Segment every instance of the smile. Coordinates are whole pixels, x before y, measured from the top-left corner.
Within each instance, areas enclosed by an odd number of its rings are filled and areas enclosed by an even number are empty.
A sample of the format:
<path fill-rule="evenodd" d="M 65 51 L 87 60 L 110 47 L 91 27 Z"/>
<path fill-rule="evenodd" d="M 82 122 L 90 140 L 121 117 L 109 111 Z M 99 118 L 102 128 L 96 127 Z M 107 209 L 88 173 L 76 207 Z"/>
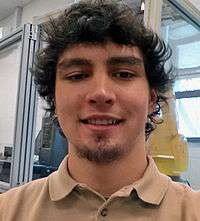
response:
<path fill-rule="evenodd" d="M 82 120 L 82 122 L 86 124 L 97 125 L 104 125 L 102 126 L 111 125 L 117 125 L 122 122 L 122 120 L 112 119 L 90 119 L 86 120 Z"/>

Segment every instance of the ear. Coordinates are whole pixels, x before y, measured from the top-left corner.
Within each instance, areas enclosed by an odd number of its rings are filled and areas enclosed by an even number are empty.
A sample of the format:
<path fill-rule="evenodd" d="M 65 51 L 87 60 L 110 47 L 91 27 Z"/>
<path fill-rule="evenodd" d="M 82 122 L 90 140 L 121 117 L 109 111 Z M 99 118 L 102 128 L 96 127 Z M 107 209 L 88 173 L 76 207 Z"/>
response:
<path fill-rule="evenodd" d="M 150 89 L 149 105 L 149 111 L 148 112 L 149 114 L 155 111 L 156 107 L 157 100 L 158 96 L 156 90 L 154 89 Z"/>

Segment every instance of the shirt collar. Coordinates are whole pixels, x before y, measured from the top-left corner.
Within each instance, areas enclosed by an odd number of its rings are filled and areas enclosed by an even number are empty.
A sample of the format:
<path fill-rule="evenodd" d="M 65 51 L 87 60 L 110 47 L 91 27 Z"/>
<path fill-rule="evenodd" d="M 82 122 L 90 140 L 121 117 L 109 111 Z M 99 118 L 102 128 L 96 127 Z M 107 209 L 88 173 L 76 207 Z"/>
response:
<path fill-rule="evenodd" d="M 74 179 L 73 180 L 69 174 L 67 167 L 67 155 L 61 163 L 57 171 L 53 173 L 49 176 L 49 191 L 50 197 L 52 201 L 57 201 L 62 199 L 71 193 L 72 191 L 78 184 Z"/>
<path fill-rule="evenodd" d="M 167 191 L 169 185 L 170 179 L 169 177 L 159 172 L 159 171 L 153 159 L 149 156 L 148 157 L 148 161 L 149 163 L 142 178 L 136 182 L 133 186 L 136 191 L 138 196 L 142 201 L 152 204 L 159 205 L 164 197 Z"/>
<path fill-rule="evenodd" d="M 134 189 L 137 193 L 138 197 L 143 201 L 152 204 L 159 205 L 166 193 L 169 185 L 170 178 L 163 174 L 159 172 L 157 168 L 153 159 L 148 155 L 148 165 L 142 178 L 137 181 L 131 185 L 125 187 L 118 191 L 113 195 L 124 196 L 129 196 Z M 49 189 L 50 197 L 52 201 L 57 201 L 62 199 L 71 193 L 74 188 L 80 184 L 73 179 L 72 179 L 68 172 L 67 165 L 67 155 L 59 167 L 58 171 L 52 173 L 49 177 Z"/>

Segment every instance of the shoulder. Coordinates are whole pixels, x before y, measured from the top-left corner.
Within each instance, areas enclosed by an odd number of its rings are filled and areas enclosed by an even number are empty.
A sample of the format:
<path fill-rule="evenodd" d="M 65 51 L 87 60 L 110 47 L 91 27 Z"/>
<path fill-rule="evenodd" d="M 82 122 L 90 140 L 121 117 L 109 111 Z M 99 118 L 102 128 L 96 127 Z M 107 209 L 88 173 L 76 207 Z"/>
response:
<path fill-rule="evenodd" d="M 166 194 L 165 198 L 169 200 L 167 201 L 172 203 L 171 204 L 173 207 L 173 204 L 179 205 L 180 209 L 184 209 L 189 211 L 187 212 L 192 212 L 193 214 L 198 212 L 199 209 L 200 211 L 200 191 L 195 191 L 190 187 L 184 184 L 176 182 L 170 181 L 168 190 Z"/>
<path fill-rule="evenodd" d="M 200 191 L 196 191 L 194 190 L 190 187 L 188 185 L 170 180 L 169 185 L 169 190 L 170 192 L 175 194 L 175 196 L 178 195 L 184 197 L 188 197 L 192 199 L 192 198 L 199 197 L 200 195 Z"/>
<path fill-rule="evenodd" d="M 10 189 L 10 190 L 2 194 L 0 194 L 0 213 L 3 213 L 3 211 L 10 211 L 11 209 L 17 211 L 20 207 L 25 209 L 29 207 L 30 208 L 42 197 L 47 196 L 49 195 L 48 180 L 50 178 L 46 177 L 48 178 L 37 179 L 39 180 L 32 181 L 24 185 Z"/>
<path fill-rule="evenodd" d="M 18 187 L 15 187 L 6 192 L 2 194 L 0 194 L 4 197 L 9 196 L 7 195 L 12 195 L 14 194 L 15 196 L 20 195 L 18 196 L 26 194 L 31 192 L 32 194 L 40 192 L 48 183 L 47 180 L 48 182 L 48 177 L 46 177 L 44 178 L 35 180 Z M 0 197 L 1 199 L 1 195 Z"/>

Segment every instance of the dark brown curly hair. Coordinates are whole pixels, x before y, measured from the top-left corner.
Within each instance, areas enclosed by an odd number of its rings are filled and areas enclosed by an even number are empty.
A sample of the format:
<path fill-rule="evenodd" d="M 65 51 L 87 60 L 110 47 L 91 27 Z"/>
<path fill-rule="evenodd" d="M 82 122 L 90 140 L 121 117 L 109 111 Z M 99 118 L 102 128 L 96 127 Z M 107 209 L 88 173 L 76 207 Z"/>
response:
<path fill-rule="evenodd" d="M 150 88 L 154 88 L 157 93 L 157 107 L 155 111 L 148 116 L 149 120 L 146 124 L 145 133 L 146 131 L 146 138 L 155 129 L 156 119 L 160 112 L 160 104 L 167 101 L 165 94 L 171 86 L 173 77 L 172 76 L 172 68 L 166 69 L 165 65 L 171 54 L 171 49 L 165 45 L 164 41 L 160 39 L 158 35 L 145 27 L 137 18 L 137 14 L 127 5 L 121 1 L 103 0 L 85 0 L 73 4 L 68 8 L 66 9 L 62 15 L 55 19 L 51 19 L 42 27 L 43 39 L 48 45 L 38 53 L 37 60 L 33 73 L 36 86 L 40 95 L 47 103 L 49 108 L 48 109 L 53 116 L 55 113 L 55 82 L 57 61 L 63 51 L 75 44 L 84 43 L 105 44 L 108 40 L 121 45 L 135 46 L 139 47 L 143 54 L 144 60 L 144 65 Z"/>

